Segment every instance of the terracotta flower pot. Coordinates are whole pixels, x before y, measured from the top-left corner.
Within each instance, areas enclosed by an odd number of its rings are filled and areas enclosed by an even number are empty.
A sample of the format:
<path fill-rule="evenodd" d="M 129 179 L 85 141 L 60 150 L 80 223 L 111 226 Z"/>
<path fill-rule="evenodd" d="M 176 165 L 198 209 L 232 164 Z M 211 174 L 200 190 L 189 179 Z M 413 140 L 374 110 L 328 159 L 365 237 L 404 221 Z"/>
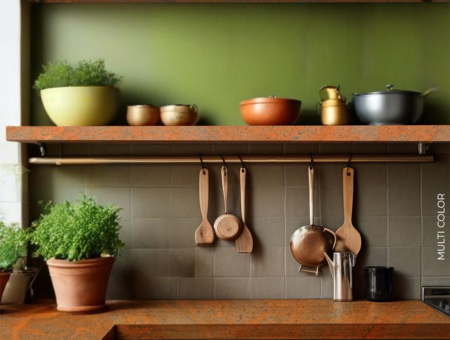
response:
<path fill-rule="evenodd" d="M 9 279 L 11 274 L 11 272 L 0 272 L 0 301 L 1 301 L 4 290 Z"/>
<path fill-rule="evenodd" d="M 105 302 L 105 297 L 110 274 L 114 261 L 114 257 L 104 257 L 100 258 L 80 261 L 71 261 L 52 259 L 47 261 L 52 282 L 55 291 L 57 303 L 57 308 L 59 311 L 72 312 L 83 312 L 88 313 L 101 311 L 106 307 Z"/>

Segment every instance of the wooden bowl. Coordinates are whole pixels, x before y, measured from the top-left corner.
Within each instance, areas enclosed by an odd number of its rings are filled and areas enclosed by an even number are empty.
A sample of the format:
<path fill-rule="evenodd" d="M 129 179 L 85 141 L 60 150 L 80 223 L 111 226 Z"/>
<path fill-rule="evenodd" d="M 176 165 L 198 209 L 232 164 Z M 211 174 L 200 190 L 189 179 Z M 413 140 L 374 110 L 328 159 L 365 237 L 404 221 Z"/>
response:
<path fill-rule="evenodd" d="M 291 125 L 296 122 L 300 115 L 301 100 L 288 99 L 272 97 L 264 97 L 262 98 L 257 98 L 251 99 L 241 102 L 240 106 L 242 117 L 247 124 L 252 125 Z"/>

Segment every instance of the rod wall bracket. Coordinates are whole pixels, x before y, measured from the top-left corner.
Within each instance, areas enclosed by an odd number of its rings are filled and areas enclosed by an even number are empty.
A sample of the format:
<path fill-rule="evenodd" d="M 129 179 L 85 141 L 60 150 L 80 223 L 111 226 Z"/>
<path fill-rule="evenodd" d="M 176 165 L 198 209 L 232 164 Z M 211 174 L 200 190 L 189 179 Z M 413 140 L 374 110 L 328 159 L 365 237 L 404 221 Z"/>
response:
<path fill-rule="evenodd" d="M 431 143 L 427 143 L 419 142 L 418 145 L 418 153 L 421 155 L 425 155 L 431 148 Z"/>

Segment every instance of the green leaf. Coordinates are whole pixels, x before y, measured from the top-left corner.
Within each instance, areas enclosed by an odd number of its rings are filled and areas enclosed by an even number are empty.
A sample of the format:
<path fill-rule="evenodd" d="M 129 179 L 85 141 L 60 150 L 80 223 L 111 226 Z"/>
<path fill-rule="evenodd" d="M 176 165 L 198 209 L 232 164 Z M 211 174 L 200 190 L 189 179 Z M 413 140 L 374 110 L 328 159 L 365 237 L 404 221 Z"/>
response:
<path fill-rule="evenodd" d="M 81 61 L 76 64 L 70 64 L 66 61 L 59 61 L 53 64 L 49 62 L 47 65 L 43 65 L 43 70 L 34 84 L 33 88 L 39 91 L 49 88 L 73 86 L 107 86 L 116 87 L 123 78 L 105 69 L 105 63 L 103 59 L 99 59 L 95 61 Z"/>
<path fill-rule="evenodd" d="M 44 206 L 44 212 L 39 219 L 33 223 L 34 232 L 31 239 L 32 243 L 38 247 L 33 256 L 43 256 L 46 261 L 53 257 L 73 261 L 77 261 L 85 259 L 97 258 L 103 254 L 116 255 L 125 244 L 119 239 L 119 232 L 121 227 L 119 224 L 119 213 L 120 209 L 112 204 L 106 205 L 101 205 L 97 203 L 93 197 L 82 195 L 76 203 L 66 201 L 60 204 L 54 205 L 50 202 Z"/>
<path fill-rule="evenodd" d="M 0 220 L 0 271 L 10 271 L 19 258 L 25 258 L 27 254 L 28 245 L 30 237 L 30 233 L 28 229 L 24 229 L 20 227 L 17 223 L 13 223 L 9 225 Z"/>

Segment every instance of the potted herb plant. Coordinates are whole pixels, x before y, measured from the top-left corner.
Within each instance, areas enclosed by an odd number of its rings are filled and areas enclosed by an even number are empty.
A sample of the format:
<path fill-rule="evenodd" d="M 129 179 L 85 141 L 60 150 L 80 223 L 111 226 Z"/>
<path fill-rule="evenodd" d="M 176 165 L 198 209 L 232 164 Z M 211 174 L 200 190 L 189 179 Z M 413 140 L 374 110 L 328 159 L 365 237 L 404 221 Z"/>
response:
<path fill-rule="evenodd" d="M 13 267 L 20 258 L 24 258 L 27 256 L 27 252 L 29 239 L 29 231 L 21 228 L 17 223 L 7 224 L 4 221 L 0 220 L 0 301 L 1 301 L 4 290 L 12 272 Z"/>
<path fill-rule="evenodd" d="M 121 77 L 105 69 L 105 62 L 101 59 L 94 61 L 81 61 L 76 64 L 71 64 L 66 61 L 61 61 L 54 63 L 49 63 L 43 66 L 43 71 L 35 82 L 34 88 L 40 92 L 44 108 L 51 119 L 57 126 L 95 126 L 108 124 L 115 116 L 118 106 L 120 92 L 117 86 L 121 79 Z"/>
<path fill-rule="evenodd" d="M 70 312 L 96 312 L 105 309 L 105 298 L 109 277 L 115 257 L 124 245 L 119 236 L 119 208 L 113 205 L 99 205 L 93 197 L 82 196 L 76 203 L 66 202 L 55 205 L 50 202 L 44 206 L 44 212 L 39 219 L 33 223 L 34 230 L 31 238 L 32 244 L 37 246 L 34 256 L 43 256 L 47 263 L 56 296 L 58 310 Z"/>

